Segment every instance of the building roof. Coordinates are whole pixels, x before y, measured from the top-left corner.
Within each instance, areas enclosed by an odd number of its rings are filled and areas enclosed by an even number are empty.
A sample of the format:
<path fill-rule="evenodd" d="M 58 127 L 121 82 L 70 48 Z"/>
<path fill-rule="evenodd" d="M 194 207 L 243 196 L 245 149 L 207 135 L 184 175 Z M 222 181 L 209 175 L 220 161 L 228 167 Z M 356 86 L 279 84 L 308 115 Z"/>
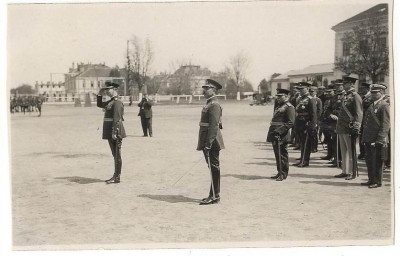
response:
<path fill-rule="evenodd" d="M 110 71 L 113 69 L 109 68 L 89 68 L 89 69 L 85 71 L 78 75 L 78 77 L 110 77 Z"/>
<path fill-rule="evenodd" d="M 289 79 L 289 75 L 291 75 L 293 73 L 298 72 L 295 70 L 291 70 L 287 72 L 278 76 L 273 79 L 272 80 L 272 81 L 285 80 Z"/>
<path fill-rule="evenodd" d="M 332 73 L 334 72 L 334 64 L 332 63 L 328 63 L 330 64 L 323 64 L 311 65 L 301 70 L 293 71 L 292 73 L 288 74 L 288 76 L 305 75 L 317 74 Z"/>
<path fill-rule="evenodd" d="M 348 24 L 362 21 L 368 18 L 368 17 L 379 16 L 387 16 L 388 14 L 388 4 L 384 3 L 375 6 L 350 18 L 344 21 L 339 23 L 331 28 L 333 29 L 331 30 L 335 30 L 343 26 Z"/>

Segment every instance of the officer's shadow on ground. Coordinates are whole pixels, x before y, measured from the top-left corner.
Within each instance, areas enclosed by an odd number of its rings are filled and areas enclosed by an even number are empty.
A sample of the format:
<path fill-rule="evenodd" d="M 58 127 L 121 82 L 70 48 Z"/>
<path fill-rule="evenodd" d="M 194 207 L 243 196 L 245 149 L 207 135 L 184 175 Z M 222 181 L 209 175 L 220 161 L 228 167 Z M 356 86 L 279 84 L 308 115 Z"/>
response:
<path fill-rule="evenodd" d="M 223 177 L 232 177 L 237 178 L 243 180 L 254 180 L 265 179 L 269 179 L 269 177 L 253 175 L 246 175 L 230 174 L 226 174 L 224 175 L 220 175 Z"/>
<path fill-rule="evenodd" d="M 198 199 L 191 198 L 180 195 L 157 195 L 145 194 L 141 194 L 137 196 L 139 197 L 148 198 L 154 200 L 162 201 L 170 203 L 196 203 L 196 204 L 200 203 L 200 200 Z"/>
<path fill-rule="evenodd" d="M 80 184 L 87 184 L 103 182 L 104 184 L 104 180 L 90 178 L 75 176 L 71 176 L 73 177 L 55 177 L 55 179 L 60 179 L 69 180 L 67 181 L 72 182 Z"/>

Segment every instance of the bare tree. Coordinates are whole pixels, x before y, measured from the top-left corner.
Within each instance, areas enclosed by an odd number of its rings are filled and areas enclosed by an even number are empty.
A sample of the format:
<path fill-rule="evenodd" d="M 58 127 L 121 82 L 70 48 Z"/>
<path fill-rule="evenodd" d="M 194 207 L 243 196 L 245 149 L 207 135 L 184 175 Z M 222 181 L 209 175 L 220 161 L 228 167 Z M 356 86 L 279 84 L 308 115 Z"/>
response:
<path fill-rule="evenodd" d="M 132 39 L 129 41 L 132 47 L 130 51 L 130 55 L 132 59 L 132 64 L 130 68 L 132 73 L 133 79 L 138 86 L 139 94 L 142 94 L 142 89 L 146 82 L 151 65 L 154 59 L 154 53 L 152 43 L 151 41 L 147 36 L 144 42 L 137 36 L 135 34 Z"/>
<path fill-rule="evenodd" d="M 245 79 L 246 72 L 249 66 L 250 62 L 249 58 L 246 53 L 242 50 L 235 55 L 230 58 L 228 67 L 231 78 L 235 80 L 237 92 L 237 100 L 240 100 L 240 87 L 244 85 L 243 84 Z"/>
<path fill-rule="evenodd" d="M 352 31 L 345 33 L 343 40 L 345 46 L 347 50 L 345 56 L 341 58 L 337 58 L 335 64 L 336 68 L 346 73 L 354 73 L 363 76 L 367 76 L 374 82 L 380 82 L 376 80 L 382 79 L 382 75 L 387 75 L 389 67 L 389 54 L 386 42 L 388 33 L 387 25 L 383 22 L 381 17 L 377 16 L 371 16 L 364 22 L 357 26 L 353 27 Z"/>

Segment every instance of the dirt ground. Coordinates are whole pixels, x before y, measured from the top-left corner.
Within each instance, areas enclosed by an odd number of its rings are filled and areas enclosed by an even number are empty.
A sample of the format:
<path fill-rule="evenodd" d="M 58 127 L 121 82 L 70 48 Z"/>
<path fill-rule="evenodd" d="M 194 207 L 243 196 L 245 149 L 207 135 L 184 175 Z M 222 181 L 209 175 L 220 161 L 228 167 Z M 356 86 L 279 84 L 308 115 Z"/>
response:
<path fill-rule="evenodd" d="M 360 163 L 360 176 L 354 180 L 348 181 L 332 177 L 341 172 L 335 168 L 328 168 L 326 162 L 318 159 L 327 153 L 321 150 L 311 156 L 310 168 L 290 167 L 288 180 L 277 182 L 268 178 L 276 173 L 275 162 L 271 144 L 264 143 L 272 112 L 272 106 L 249 106 L 248 102 L 221 102 L 223 106 L 223 135 L 226 147 L 221 153 L 221 204 L 205 206 L 198 206 L 199 200 L 208 195 L 210 176 L 201 152 L 196 150 L 201 105 L 158 105 L 154 107 L 154 137 L 143 138 L 137 107 L 125 107 L 125 128 L 129 137 L 123 140 L 122 151 L 123 162 L 121 184 L 106 185 L 103 181 L 113 174 L 113 162 L 107 141 L 101 139 L 103 112 L 95 106 L 76 108 L 72 106 L 43 105 L 43 117 L 19 113 L 11 115 L 11 157 L 13 237 L 14 249 L 22 250 L 29 249 L 169 248 L 268 247 L 330 245 L 370 245 L 393 244 L 392 188 L 390 171 L 384 172 L 384 185 L 378 189 L 369 189 L 359 184 L 366 181 L 366 167 L 364 162 Z M 290 149 L 289 155 L 292 164 L 301 152 Z"/>

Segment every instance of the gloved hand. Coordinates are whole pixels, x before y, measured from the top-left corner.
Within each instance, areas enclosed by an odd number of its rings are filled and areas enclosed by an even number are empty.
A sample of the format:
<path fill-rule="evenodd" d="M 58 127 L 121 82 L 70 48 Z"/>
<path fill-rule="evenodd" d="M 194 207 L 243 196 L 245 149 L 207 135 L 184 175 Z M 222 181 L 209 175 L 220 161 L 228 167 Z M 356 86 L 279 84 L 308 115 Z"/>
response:
<path fill-rule="evenodd" d="M 207 157 L 208 155 L 209 157 L 209 153 L 211 149 L 211 147 L 206 147 L 208 146 L 204 147 L 204 149 L 203 150 Z"/>
<path fill-rule="evenodd" d="M 112 134 L 112 138 L 113 140 L 117 140 L 117 135 L 113 133 Z"/>

